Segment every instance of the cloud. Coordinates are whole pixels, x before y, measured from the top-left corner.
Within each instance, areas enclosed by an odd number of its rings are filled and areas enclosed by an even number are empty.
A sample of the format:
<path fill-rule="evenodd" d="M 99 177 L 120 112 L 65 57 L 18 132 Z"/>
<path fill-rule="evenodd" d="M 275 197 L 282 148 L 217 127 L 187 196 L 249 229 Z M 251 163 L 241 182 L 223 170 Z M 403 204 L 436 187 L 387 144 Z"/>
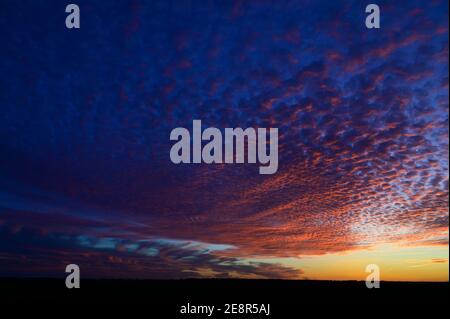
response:
<path fill-rule="evenodd" d="M 431 260 L 433 264 L 434 263 L 448 263 L 448 259 L 442 259 L 436 258 Z"/>
<path fill-rule="evenodd" d="M 448 29 L 446 0 L 427 3 L 407 1 L 394 5 L 383 2 L 383 32 L 369 32 L 363 25 L 365 8 L 358 2 L 282 2 L 270 5 L 251 1 L 233 5 L 216 3 L 199 8 L 182 2 L 170 8 L 166 2 L 85 4 L 96 17 L 76 34 L 53 26 L 56 10 L 44 5 L 34 9 L 47 11 L 41 17 L 22 4 L 6 5 L 1 14 L 0 27 L 9 29 L 0 61 L 1 81 L 0 148 L 0 223 L 12 228 L 4 231 L 6 259 L 12 261 L 6 268 L 27 274 L 33 269 L 24 261 L 31 258 L 38 269 L 55 272 L 73 251 L 80 262 L 89 260 L 91 274 L 122 275 L 166 277 L 205 276 L 279 277 L 300 276 L 296 270 L 266 263 L 241 264 L 253 257 L 301 257 L 361 249 L 389 241 L 406 245 L 448 245 Z M 279 170 L 274 176 L 260 176 L 255 165 L 173 165 L 169 158 L 169 132 L 176 127 L 190 127 L 193 119 L 200 119 L 206 127 L 279 127 Z M 234 248 L 202 252 L 184 246 L 142 242 L 148 239 L 168 239 Z M 11 18 L 22 12 L 23 18 L 34 22 L 32 30 Z M 79 238 L 92 239 L 94 245 L 81 245 Z M 26 241 L 36 245 L 27 248 Z"/>
<path fill-rule="evenodd" d="M 95 238 L 82 235 L 74 236 L 69 236 L 59 233 L 51 233 L 32 228 L 1 225 L 0 230 L 1 247 L 0 262 L 2 267 L 1 276 L 23 276 L 26 272 L 27 276 L 64 276 L 65 265 L 72 263 L 79 264 L 85 277 L 106 278 L 187 278 L 205 277 L 226 278 L 232 277 L 249 278 L 277 278 L 281 279 L 296 278 L 301 278 L 302 270 L 287 267 L 279 264 L 260 262 L 248 262 L 242 259 L 214 255 L 215 251 L 229 248 L 224 246 L 181 241 L 177 240 L 158 239 L 134 242 L 129 240 L 117 238 Z"/>

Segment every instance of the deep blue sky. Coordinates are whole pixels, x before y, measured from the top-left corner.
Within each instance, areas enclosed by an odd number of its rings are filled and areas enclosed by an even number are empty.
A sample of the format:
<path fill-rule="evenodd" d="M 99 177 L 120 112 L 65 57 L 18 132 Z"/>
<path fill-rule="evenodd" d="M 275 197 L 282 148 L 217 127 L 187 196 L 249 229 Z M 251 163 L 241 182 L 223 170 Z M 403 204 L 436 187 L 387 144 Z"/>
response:
<path fill-rule="evenodd" d="M 381 30 L 368 30 L 364 26 L 366 1 L 76 1 L 81 10 L 81 30 L 65 29 L 65 1 L 24 1 L 0 0 L 0 108 L 0 275 L 56 275 L 70 262 L 85 264 L 86 273 L 95 277 L 101 276 L 170 278 L 208 275 L 225 276 L 298 277 L 304 271 L 268 262 L 245 263 L 250 258 L 298 257 L 366 248 L 380 241 L 448 245 L 448 1 L 377 1 L 381 8 Z M 261 176 L 253 165 L 172 165 L 169 156 L 169 132 L 177 126 L 191 127 L 193 119 L 200 119 L 206 127 L 278 127 L 280 132 L 279 171 L 274 176 Z"/>

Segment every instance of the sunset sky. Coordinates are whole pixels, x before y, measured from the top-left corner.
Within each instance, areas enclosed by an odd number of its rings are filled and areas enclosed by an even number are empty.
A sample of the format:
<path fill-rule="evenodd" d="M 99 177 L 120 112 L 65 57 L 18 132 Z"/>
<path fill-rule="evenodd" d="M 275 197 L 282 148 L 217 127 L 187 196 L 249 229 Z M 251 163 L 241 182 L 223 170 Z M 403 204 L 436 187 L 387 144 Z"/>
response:
<path fill-rule="evenodd" d="M 364 280 L 366 264 L 379 264 L 382 280 L 448 281 L 449 108 L 448 1 L 373 1 L 381 7 L 381 29 L 365 28 L 365 6 L 372 1 L 124 1 L 73 0 L 81 9 L 81 29 L 66 29 L 65 1 L 0 0 L 0 28 L 2 35 L 0 59 L 0 276 L 64 276 L 65 264 L 79 264 L 83 276 L 98 278 L 255 278 Z M 191 128 L 193 119 L 201 120 L 204 127 L 279 128 L 279 166 L 276 175 L 259 175 L 257 164 L 173 164 L 169 158 L 171 129 L 178 127 Z"/>

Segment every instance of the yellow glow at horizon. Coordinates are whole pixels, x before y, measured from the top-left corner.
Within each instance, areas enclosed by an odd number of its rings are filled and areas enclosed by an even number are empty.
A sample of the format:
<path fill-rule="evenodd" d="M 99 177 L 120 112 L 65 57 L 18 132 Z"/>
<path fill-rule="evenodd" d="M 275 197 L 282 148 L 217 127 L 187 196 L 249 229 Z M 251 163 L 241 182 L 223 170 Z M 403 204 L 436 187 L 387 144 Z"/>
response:
<path fill-rule="evenodd" d="M 394 244 L 383 244 L 370 249 L 350 251 L 349 252 L 310 256 L 304 256 L 300 258 L 284 258 L 264 259 L 264 261 L 278 263 L 303 270 L 304 274 L 302 278 L 321 280 L 365 280 L 368 274 L 364 271 L 368 264 L 376 264 L 380 267 L 381 281 L 449 281 L 449 269 L 448 261 L 449 253 L 448 246 L 427 246 L 417 247 L 401 246 Z"/>

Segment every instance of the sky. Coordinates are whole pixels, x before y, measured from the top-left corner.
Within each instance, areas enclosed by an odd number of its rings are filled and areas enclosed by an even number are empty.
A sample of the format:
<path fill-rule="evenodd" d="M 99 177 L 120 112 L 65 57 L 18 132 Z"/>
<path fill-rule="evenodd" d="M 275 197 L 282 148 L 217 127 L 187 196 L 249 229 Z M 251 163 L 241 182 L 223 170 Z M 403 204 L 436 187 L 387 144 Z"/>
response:
<path fill-rule="evenodd" d="M 448 124 L 448 1 L 376 1 L 381 10 L 381 29 L 366 29 L 365 1 L 112 1 L 76 0 L 81 12 L 81 29 L 66 29 L 65 1 L 0 0 L 0 185 L 0 277 L 61 277 L 67 264 L 79 264 L 83 278 L 251 278 L 365 280 L 367 264 L 378 264 L 383 280 L 448 281 L 449 133 Z M 193 119 L 201 120 L 203 127 L 279 128 L 279 167 L 274 175 L 260 175 L 256 164 L 173 164 L 170 159 L 170 131 L 177 127 L 191 128 Z"/>

